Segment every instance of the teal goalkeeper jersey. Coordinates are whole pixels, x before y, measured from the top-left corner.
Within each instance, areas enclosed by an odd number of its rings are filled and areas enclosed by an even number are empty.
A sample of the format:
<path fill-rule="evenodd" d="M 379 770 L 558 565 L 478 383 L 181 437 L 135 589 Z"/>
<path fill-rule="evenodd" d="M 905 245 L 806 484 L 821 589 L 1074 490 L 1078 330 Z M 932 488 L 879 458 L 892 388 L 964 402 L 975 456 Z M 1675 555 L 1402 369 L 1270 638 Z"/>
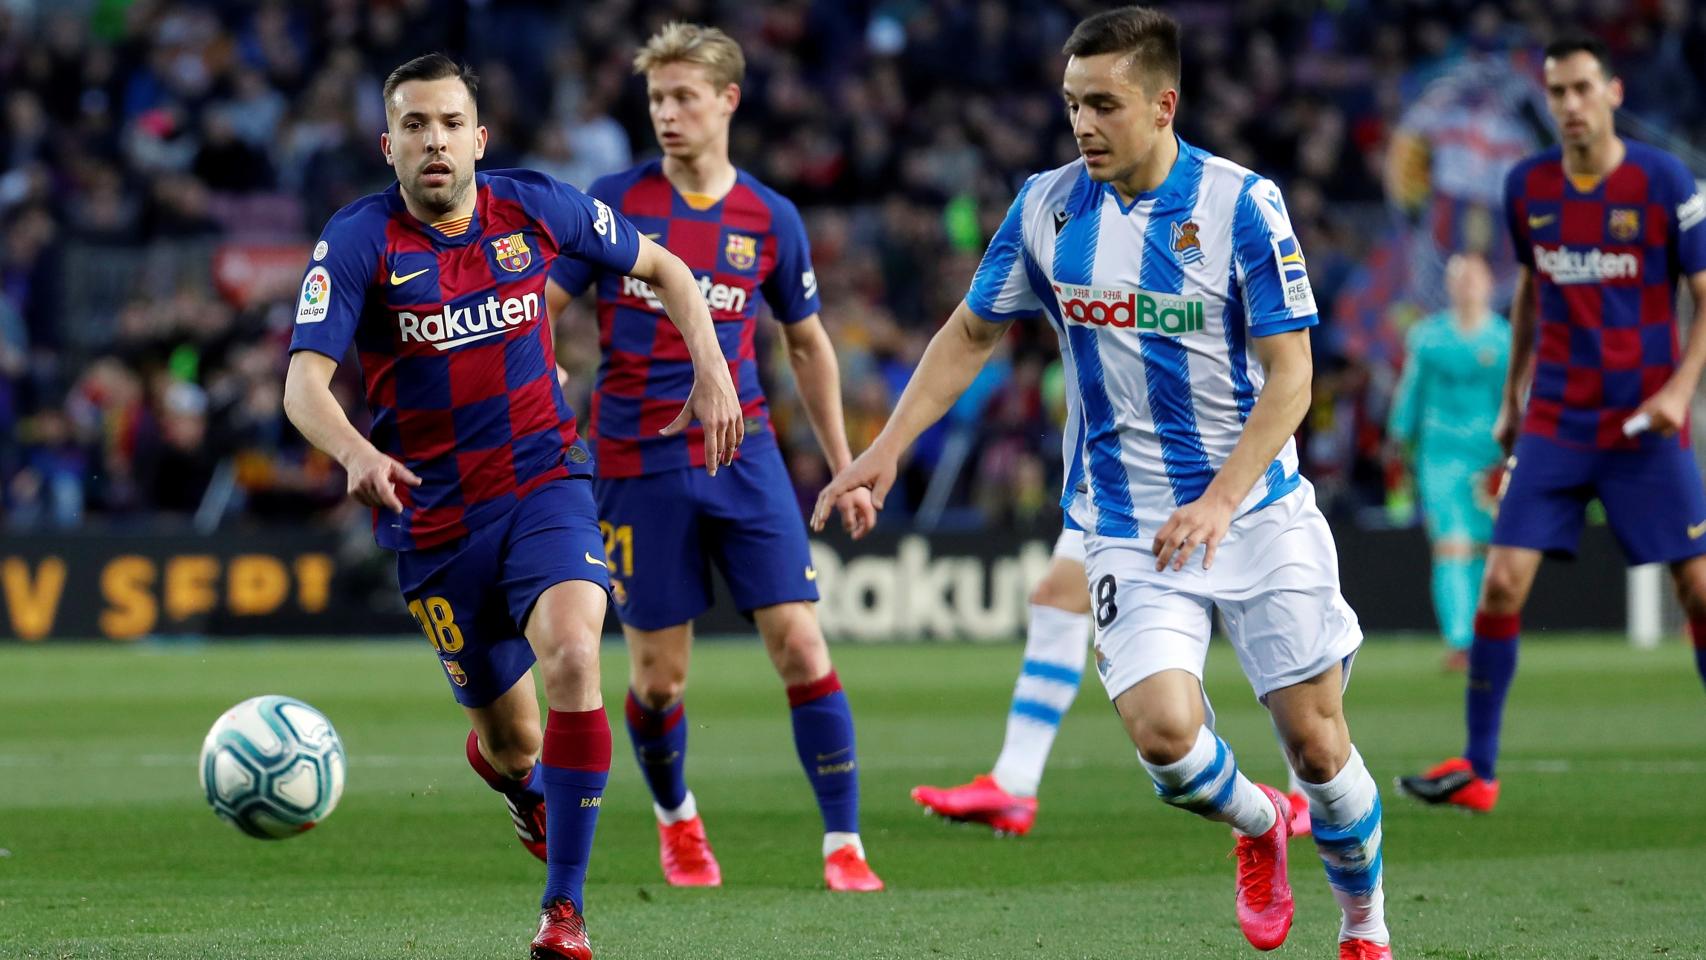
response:
<path fill-rule="evenodd" d="M 1491 434 L 1498 413 L 1510 348 L 1510 328 L 1504 317 L 1492 313 L 1476 332 L 1464 334 L 1449 311 L 1443 311 L 1418 322 L 1407 334 L 1407 358 L 1392 407 L 1388 428 L 1390 436 L 1413 447 L 1417 466 L 1450 460 L 1477 468 L 1497 462 L 1501 453 Z"/>

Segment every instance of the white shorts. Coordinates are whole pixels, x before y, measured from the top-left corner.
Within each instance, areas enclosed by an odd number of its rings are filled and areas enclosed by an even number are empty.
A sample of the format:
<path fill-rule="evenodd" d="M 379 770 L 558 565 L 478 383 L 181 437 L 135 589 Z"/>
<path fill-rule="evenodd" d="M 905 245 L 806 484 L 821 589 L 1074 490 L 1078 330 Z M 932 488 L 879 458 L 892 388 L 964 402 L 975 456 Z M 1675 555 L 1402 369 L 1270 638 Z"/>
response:
<path fill-rule="evenodd" d="M 1085 534 L 1082 530 L 1066 527 L 1062 531 L 1054 546 L 1051 558 L 1067 560 L 1083 566 L 1086 559 Z"/>
<path fill-rule="evenodd" d="M 1202 547 L 1178 570 L 1156 571 L 1151 541 L 1087 536 L 1087 572 L 1091 593 L 1097 670 L 1111 700 L 1160 670 L 1181 669 L 1201 679 L 1211 634 L 1211 610 L 1218 609 L 1230 641 L 1257 696 L 1316 677 L 1338 662 L 1347 668 L 1363 637 L 1356 617 L 1340 593 L 1336 551 L 1329 527 L 1314 500 L 1312 487 L 1305 481 L 1297 491 L 1264 509 L 1238 519 L 1218 549 L 1212 570 L 1201 569 Z"/>

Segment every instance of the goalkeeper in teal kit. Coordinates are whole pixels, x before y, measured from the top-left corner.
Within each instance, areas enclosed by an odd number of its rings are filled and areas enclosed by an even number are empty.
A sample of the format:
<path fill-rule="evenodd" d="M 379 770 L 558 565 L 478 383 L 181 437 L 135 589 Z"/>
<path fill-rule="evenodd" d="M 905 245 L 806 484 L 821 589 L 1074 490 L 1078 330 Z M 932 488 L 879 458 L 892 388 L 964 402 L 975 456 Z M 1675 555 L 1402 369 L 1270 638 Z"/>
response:
<path fill-rule="evenodd" d="M 1449 261 L 1445 275 L 1451 307 L 1419 322 L 1408 332 L 1406 361 L 1388 422 L 1389 437 L 1412 465 L 1433 554 L 1432 591 L 1439 627 L 1452 651 L 1447 663 L 1457 669 L 1465 668 L 1485 550 L 1492 530 L 1494 501 L 1488 473 L 1499 463 L 1501 451 L 1493 435 L 1510 346 L 1509 323 L 1488 307 L 1492 274 L 1479 256 L 1458 254 Z"/>

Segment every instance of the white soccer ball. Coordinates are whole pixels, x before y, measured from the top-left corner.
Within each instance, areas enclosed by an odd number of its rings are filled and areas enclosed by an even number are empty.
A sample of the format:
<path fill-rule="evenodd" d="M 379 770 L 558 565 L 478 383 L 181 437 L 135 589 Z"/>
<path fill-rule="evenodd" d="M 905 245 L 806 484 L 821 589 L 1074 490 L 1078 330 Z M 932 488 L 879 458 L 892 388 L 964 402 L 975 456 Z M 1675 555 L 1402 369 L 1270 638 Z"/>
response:
<path fill-rule="evenodd" d="M 325 715 L 304 702 L 277 694 L 248 699 L 227 710 L 210 729 L 203 743 L 199 767 L 200 781 L 207 800 L 219 817 L 250 836 L 262 839 L 283 839 L 311 829 L 333 811 L 344 788 L 346 760 L 342 741 Z"/>

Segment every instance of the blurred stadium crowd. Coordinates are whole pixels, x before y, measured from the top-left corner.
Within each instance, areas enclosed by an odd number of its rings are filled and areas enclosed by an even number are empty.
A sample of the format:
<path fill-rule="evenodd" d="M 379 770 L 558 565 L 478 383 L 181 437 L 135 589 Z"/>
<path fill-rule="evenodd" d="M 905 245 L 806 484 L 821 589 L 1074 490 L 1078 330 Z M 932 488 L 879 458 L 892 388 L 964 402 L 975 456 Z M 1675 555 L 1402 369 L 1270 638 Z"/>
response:
<path fill-rule="evenodd" d="M 797 201 L 808 221 L 829 329 L 840 353 L 851 440 L 858 451 L 875 435 L 931 333 L 964 293 L 982 248 L 1024 176 L 1076 157 L 1058 100 L 1060 44 L 1078 18 L 1104 5 L 1083 0 L 583 0 L 570 4 L 467 0 L 150 2 L 146 0 L 0 1 L 0 496 L 13 530 L 179 518 L 207 527 L 246 517 L 353 519 L 338 469 L 307 448 L 283 420 L 280 399 L 294 296 L 311 238 L 338 207 L 392 181 L 377 148 L 383 74 L 412 55 L 439 48 L 470 61 L 482 77 L 481 120 L 492 132 L 484 167 L 532 166 L 579 185 L 653 152 L 642 83 L 627 68 L 635 44 L 670 18 L 717 23 L 743 43 L 750 68 L 731 146 L 735 161 Z M 1388 494 L 1380 431 L 1405 325 L 1438 293 L 1428 273 L 1448 249 L 1479 246 L 1501 261 L 1496 167 L 1548 140 L 1538 97 L 1536 50 L 1565 27 L 1588 27 L 1612 42 L 1629 87 L 1628 114 L 1647 132 L 1701 141 L 1706 12 L 1684 0 L 1511 0 L 1503 3 L 1206 1 L 1177 8 L 1187 36 L 1180 130 L 1184 138 L 1275 177 L 1286 191 L 1325 320 L 1316 339 L 1318 388 L 1303 455 L 1331 513 L 1379 522 Z M 950 525 L 1054 523 L 1061 386 L 1051 333 L 1040 323 L 1022 330 L 947 421 L 917 448 L 898 500 Z M 767 373 L 776 418 L 803 501 L 826 477 L 772 338 Z M 560 318 L 559 348 L 583 411 L 598 348 L 589 312 Z M 353 411 L 361 409 L 359 383 L 347 368 L 338 385 Z"/>

